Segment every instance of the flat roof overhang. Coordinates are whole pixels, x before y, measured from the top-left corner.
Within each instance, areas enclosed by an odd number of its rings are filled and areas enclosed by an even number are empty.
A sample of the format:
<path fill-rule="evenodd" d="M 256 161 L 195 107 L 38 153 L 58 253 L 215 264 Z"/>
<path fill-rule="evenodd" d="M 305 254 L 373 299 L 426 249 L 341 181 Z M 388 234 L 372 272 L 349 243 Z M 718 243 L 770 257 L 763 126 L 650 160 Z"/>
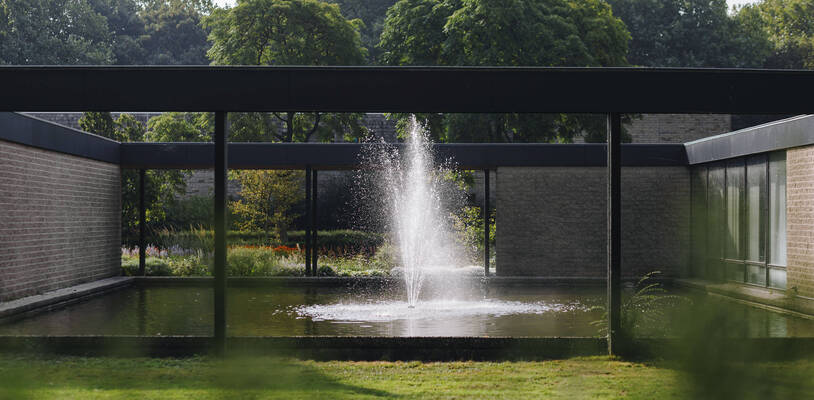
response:
<path fill-rule="evenodd" d="M 812 112 L 810 97 L 814 90 L 814 71 L 791 70 L 620 68 L 470 67 L 316 67 L 294 66 L 269 67 L 153 66 L 119 67 L 103 66 L 1 66 L 0 71 L 0 111 L 245 111 L 418 112 L 626 113 L 751 113 L 760 114 Z"/>

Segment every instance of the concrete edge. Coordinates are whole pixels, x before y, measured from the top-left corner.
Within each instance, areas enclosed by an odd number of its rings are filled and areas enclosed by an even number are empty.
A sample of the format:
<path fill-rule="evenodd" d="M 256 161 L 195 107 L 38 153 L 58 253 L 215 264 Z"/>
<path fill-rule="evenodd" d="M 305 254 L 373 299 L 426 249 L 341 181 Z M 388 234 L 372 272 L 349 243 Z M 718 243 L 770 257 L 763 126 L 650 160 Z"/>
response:
<path fill-rule="evenodd" d="M 790 294 L 786 291 L 734 283 L 720 283 L 694 279 L 675 279 L 674 283 L 679 286 L 729 298 L 752 306 L 808 319 L 814 319 L 814 300 Z"/>
<path fill-rule="evenodd" d="M 24 317 L 37 313 L 81 301 L 87 298 L 109 292 L 132 284 L 134 278 L 118 276 L 99 280 L 56 290 L 37 295 L 30 296 L 6 302 L 0 303 L 0 322 L 9 322 L 10 320 Z"/>
<path fill-rule="evenodd" d="M 229 337 L 225 344 L 229 356 L 273 356 L 315 360 L 401 360 L 446 361 L 464 360 L 483 361 L 542 360 L 607 355 L 607 342 L 605 338 L 580 337 L 523 337 L 519 338 L 501 337 L 358 337 L 313 336 L 309 337 Z M 90 356 L 155 357 L 182 357 L 215 354 L 215 338 L 200 336 L 0 336 L 0 354 L 32 354 Z M 716 344 L 727 357 L 743 361 L 766 361 L 799 359 L 814 357 L 814 338 L 727 338 Z M 678 339 L 634 339 L 626 345 L 625 358 L 656 359 L 681 359 L 685 357 L 688 343 Z"/>
<path fill-rule="evenodd" d="M 233 287 L 277 286 L 282 285 L 295 287 L 308 286 L 338 287 L 343 286 L 401 284 L 401 278 L 393 276 L 367 277 L 294 277 L 283 276 L 279 277 L 227 277 L 227 286 Z M 506 276 L 468 276 L 462 278 L 494 285 L 555 286 L 563 285 L 584 286 L 597 286 L 606 284 L 606 277 L 564 277 Z M 148 277 L 132 277 L 134 284 L 139 285 L 174 286 L 198 286 L 203 287 L 212 286 L 214 281 L 212 277 Z M 669 277 L 663 277 L 653 280 L 669 285 L 673 279 Z M 623 277 L 623 282 L 634 283 L 640 279 L 639 277 Z"/>
<path fill-rule="evenodd" d="M 413 360 L 436 361 L 465 360 L 525 360 L 567 358 L 581 356 L 607 355 L 607 343 L 604 338 L 574 337 L 513 338 L 505 337 L 383 337 L 297 336 L 293 337 L 229 337 L 226 344 L 229 355 L 244 356 L 279 356 L 303 359 L 326 360 Z M 90 356 L 148 356 L 153 357 L 202 355 L 215 353 L 215 342 L 212 337 L 190 336 L 147 337 L 142 336 L 0 336 L 0 353 L 30 353 Z"/>

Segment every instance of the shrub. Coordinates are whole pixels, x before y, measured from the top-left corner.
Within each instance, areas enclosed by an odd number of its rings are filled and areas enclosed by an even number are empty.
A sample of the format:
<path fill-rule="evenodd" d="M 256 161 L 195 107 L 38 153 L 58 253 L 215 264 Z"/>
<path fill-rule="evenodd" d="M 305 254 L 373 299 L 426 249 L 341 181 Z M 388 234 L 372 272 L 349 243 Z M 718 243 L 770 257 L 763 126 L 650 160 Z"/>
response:
<path fill-rule="evenodd" d="M 165 227 L 176 230 L 188 229 L 191 227 L 202 227 L 208 229 L 212 227 L 214 220 L 214 211 L 213 198 L 210 196 L 193 196 L 183 199 L 178 199 L 166 209 L 165 214 L 166 214 Z"/>
<path fill-rule="evenodd" d="M 156 257 L 147 257 L 145 260 L 145 276 L 171 276 L 175 275 L 173 270 L 169 263 L 164 259 Z M 139 261 L 138 257 L 133 258 L 131 257 L 122 257 L 122 265 L 123 275 L 128 276 L 138 276 L 139 265 Z"/>

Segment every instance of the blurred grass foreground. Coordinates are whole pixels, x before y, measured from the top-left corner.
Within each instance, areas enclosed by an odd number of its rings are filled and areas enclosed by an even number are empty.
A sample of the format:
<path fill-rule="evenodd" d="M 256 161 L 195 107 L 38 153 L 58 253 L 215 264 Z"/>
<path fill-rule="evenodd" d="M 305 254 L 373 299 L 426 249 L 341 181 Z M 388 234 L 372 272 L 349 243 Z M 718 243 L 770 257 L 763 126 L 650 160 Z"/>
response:
<path fill-rule="evenodd" d="M 403 398 L 568 399 L 697 399 L 701 398 L 776 399 L 806 399 L 814 393 L 814 361 L 767 362 L 751 364 L 742 387 L 721 386 L 713 392 L 699 392 L 693 375 L 667 361 L 634 362 L 604 357 L 577 358 L 535 362 L 355 362 L 339 361 L 323 362 L 290 360 L 267 357 L 218 359 L 206 357 L 183 358 L 96 358 L 19 356 L 0 358 L 0 398 L 6 399 L 272 399 L 324 398 L 329 399 Z"/>

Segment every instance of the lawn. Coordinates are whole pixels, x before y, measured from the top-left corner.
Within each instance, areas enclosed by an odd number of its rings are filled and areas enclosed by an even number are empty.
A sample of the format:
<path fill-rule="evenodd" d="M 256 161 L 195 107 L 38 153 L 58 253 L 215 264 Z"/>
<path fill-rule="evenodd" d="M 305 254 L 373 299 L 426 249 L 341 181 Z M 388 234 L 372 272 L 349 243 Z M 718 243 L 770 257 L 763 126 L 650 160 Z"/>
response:
<path fill-rule="evenodd" d="M 152 398 L 171 399 L 272 398 L 289 399 L 304 398 L 484 398 L 493 399 L 552 398 L 556 399 L 589 398 L 671 399 L 679 397 L 677 373 L 668 369 L 644 364 L 610 360 L 606 358 L 588 358 L 540 362 L 454 362 L 432 363 L 408 362 L 324 362 L 285 360 L 270 358 L 237 359 L 221 361 L 213 358 L 159 359 L 138 358 L 134 359 L 60 357 L 54 358 L 6 358 L 0 360 L 0 375 L 3 385 L 0 397 L 19 399 L 98 399 L 119 398 L 148 399 Z"/>
<path fill-rule="evenodd" d="M 460 399 L 466 398 L 503 399 L 545 398 L 550 399 L 695 399 L 699 398 L 766 399 L 799 399 L 810 398 L 814 376 L 814 361 L 766 363 L 729 368 L 719 377 L 712 377 L 706 370 L 700 380 L 667 366 L 664 362 L 648 363 L 630 362 L 601 357 L 579 358 L 538 362 L 325 362 L 286 360 L 265 357 L 221 360 L 205 357 L 179 359 L 149 358 L 7 357 L 0 359 L 0 399 L 310 399 L 423 398 Z"/>

